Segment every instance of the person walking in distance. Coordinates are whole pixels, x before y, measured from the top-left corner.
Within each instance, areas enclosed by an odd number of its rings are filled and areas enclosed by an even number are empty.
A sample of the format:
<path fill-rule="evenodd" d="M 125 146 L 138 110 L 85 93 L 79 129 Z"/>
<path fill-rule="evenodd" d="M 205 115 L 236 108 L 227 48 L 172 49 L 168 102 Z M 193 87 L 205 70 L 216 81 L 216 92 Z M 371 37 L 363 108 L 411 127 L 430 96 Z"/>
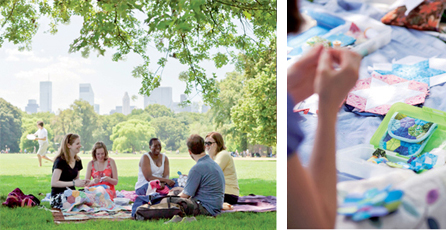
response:
<path fill-rule="evenodd" d="M 36 139 L 39 143 L 39 148 L 37 152 L 37 155 L 39 163 L 39 167 L 43 166 L 42 165 L 42 158 L 47 160 L 53 162 L 51 159 L 46 156 L 47 150 L 49 145 L 48 142 L 48 134 L 47 130 L 43 127 L 44 125 L 43 121 L 38 121 L 37 124 L 38 129 L 34 135 L 36 136 L 35 141 Z"/>

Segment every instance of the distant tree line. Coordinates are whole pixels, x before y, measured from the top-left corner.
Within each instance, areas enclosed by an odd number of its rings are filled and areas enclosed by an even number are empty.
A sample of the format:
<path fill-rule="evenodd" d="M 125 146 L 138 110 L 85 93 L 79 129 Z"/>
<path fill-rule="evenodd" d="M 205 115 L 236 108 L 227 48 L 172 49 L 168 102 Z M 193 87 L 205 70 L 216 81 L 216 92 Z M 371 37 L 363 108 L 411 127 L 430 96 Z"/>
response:
<path fill-rule="evenodd" d="M 193 133 L 197 133 L 203 137 L 211 131 L 217 131 L 223 133 L 228 151 L 242 151 L 247 149 L 249 144 L 263 144 L 271 147 L 275 147 L 275 121 L 275 102 L 267 109 L 274 110 L 274 118 L 254 121 L 255 120 L 246 119 L 259 112 L 251 108 L 243 108 L 249 105 L 267 107 L 269 105 L 254 105 L 259 102 L 243 100 L 243 94 L 251 93 L 243 84 L 252 84 L 240 72 L 232 72 L 227 74 L 225 79 L 218 82 L 220 103 L 204 114 L 189 112 L 175 113 L 164 105 L 152 104 L 143 109 L 135 109 L 128 115 L 117 113 L 110 115 L 98 115 L 87 101 L 77 100 L 67 109 L 58 111 L 57 115 L 47 112 L 28 114 L 0 98 L 0 146 L 3 150 L 6 144 L 13 152 L 25 151 L 30 152 L 38 148 L 38 141 L 27 140 L 26 135 L 37 132 L 36 121 L 41 120 L 45 123 L 45 127 L 48 131 L 49 151 L 53 152 L 57 150 L 64 135 L 68 133 L 76 133 L 80 135 L 84 151 L 89 151 L 96 141 L 103 141 L 109 150 L 123 152 L 148 151 L 150 138 L 155 137 L 160 138 L 164 149 L 170 151 L 186 151 L 186 138 Z M 274 127 L 269 127 L 260 128 L 274 122 Z M 247 109 L 247 115 L 243 116 L 243 109 Z M 264 97 L 257 100 L 264 100 Z M 245 124 L 240 128 L 241 123 Z"/>

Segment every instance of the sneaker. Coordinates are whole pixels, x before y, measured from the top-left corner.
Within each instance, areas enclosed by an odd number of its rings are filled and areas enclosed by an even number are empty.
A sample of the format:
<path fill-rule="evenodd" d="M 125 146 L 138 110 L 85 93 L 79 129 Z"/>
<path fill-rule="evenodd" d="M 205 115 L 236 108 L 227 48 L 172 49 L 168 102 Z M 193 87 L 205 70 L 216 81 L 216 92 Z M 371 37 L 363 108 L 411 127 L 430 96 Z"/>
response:
<path fill-rule="evenodd" d="M 191 222 L 196 221 L 198 220 L 194 217 L 184 217 L 182 221 L 180 222 Z"/>
<path fill-rule="evenodd" d="M 172 219 L 164 223 L 164 224 L 175 223 L 181 222 L 183 219 L 183 218 L 177 215 L 174 215 Z"/>

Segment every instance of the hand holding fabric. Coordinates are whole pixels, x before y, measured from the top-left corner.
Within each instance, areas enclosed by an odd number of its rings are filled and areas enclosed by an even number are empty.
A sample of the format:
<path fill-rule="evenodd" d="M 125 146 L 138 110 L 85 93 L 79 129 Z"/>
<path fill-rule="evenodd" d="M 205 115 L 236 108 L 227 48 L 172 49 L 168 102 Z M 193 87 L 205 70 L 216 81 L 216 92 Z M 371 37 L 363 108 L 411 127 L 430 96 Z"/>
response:
<path fill-rule="evenodd" d="M 90 183 L 90 180 L 84 180 L 76 179 L 78 180 L 74 180 L 76 188 L 77 187 L 84 187 Z"/>
<path fill-rule="evenodd" d="M 355 85 L 359 75 L 359 69 L 361 60 L 361 56 L 355 52 L 344 49 L 324 49 L 320 55 L 316 72 L 316 76 L 314 82 L 314 90 L 319 96 L 319 110 L 323 110 L 336 113 L 340 105 L 346 97 L 351 88 Z M 338 69 L 334 69 L 334 64 L 340 65 Z"/>
<path fill-rule="evenodd" d="M 306 54 L 297 62 L 290 67 L 287 71 L 287 90 L 290 95 L 295 103 L 297 103 L 311 96 L 314 92 L 314 83 L 320 55 L 324 49 L 322 45 L 317 45 Z"/>

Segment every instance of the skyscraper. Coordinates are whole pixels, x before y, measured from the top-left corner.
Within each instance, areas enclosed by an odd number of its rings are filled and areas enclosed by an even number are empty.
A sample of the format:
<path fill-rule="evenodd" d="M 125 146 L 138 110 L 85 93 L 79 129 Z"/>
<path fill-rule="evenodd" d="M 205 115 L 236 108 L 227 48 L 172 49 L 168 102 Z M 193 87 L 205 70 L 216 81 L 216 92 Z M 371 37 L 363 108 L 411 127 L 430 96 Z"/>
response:
<path fill-rule="evenodd" d="M 169 108 L 173 107 L 172 106 L 172 87 L 158 87 L 152 91 L 150 97 L 144 96 L 144 108 L 148 106 L 150 104 L 158 104 L 163 105 Z"/>
<path fill-rule="evenodd" d="M 100 109 L 100 105 L 98 104 L 94 104 L 94 109 L 97 114 L 99 114 L 100 110 L 98 109 Z"/>
<path fill-rule="evenodd" d="M 122 113 L 122 106 L 116 106 L 115 112 L 118 113 Z"/>
<path fill-rule="evenodd" d="M 52 112 L 52 82 L 50 81 L 43 81 L 41 82 L 40 83 L 40 111 L 43 112 Z"/>
<path fill-rule="evenodd" d="M 130 109 L 130 100 L 129 96 L 127 92 L 125 92 L 125 94 L 122 100 L 123 104 L 122 108 L 122 112 L 125 116 L 126 115 L 130 114 L 131 110 Z"/>
<path fill-rule="evenodd" d="M 91 105 L 94 106 L 94 93 L 93 91 L 90 83 L 79 84 L 79 99 L 82 99 L 86 101 Z"/>
<path fill-rule="evenodd" d="M 39 108 L 39 105 L 35 102 L 37 101 L 33 99 L 29 99 L 31 100 L 28 100 L 28 104 L 25 108 L 25 111 L 29 114 L 36 113 L 38 108 Z"/>
<path fill-rule="evenodd" d="M 181 94 L 180 97 L 180 103 L 182 103 L 182 102 L 187 100 L 187 96 L 185 94 Z"/>

